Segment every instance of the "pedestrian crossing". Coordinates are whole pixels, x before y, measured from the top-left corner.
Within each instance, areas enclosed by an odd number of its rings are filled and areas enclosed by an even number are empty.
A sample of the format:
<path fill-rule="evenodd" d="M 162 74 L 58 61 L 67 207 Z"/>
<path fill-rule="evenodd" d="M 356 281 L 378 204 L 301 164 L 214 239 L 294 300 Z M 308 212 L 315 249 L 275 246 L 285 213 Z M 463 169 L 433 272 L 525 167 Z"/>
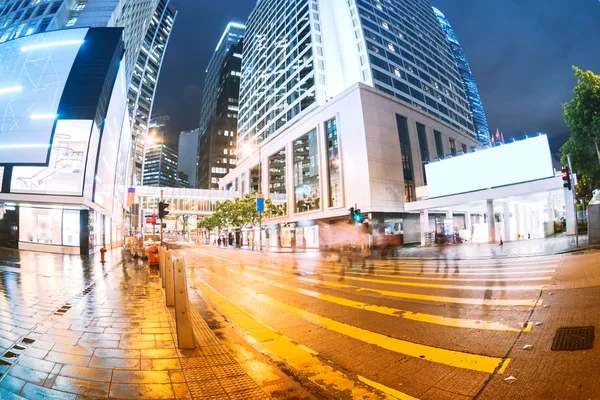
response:
<path fill-rule="evenodd" d="M 294 259 L 292 255 L 265 256 L 261 254 L 208 249 L 188 251 L 186 258 L 193 284 L 213 303 L 215 299 L 239 308 L 251 319 L 265 324 L 300 346 L 314 350 L 322 362 L 333 363 L 341 371 L 351 371 L 343 379 L 349 379 L 356 374 L 358 381 L 390 398 L 429 399 L 441 390 L 449 391 L 457 398 L 473 396 L 491 375 L 505 373 L 510 364 L 510 350 L 518 338 L 531 332 L 535 323 L 529 319 L 533 308 L 542 306 L 541 291 L 552 282 L 560 261 L 556 258 L 531 260 L 520 265 L 513 261 L 497 263 L 453 261 L 449 270 L 444 271 L 445 261 L 373 261 L 374 270 L 351 268 L 342 263 L 343 273 L 338 273 L 340 265 L 312 259 Z M 433 372 L 449 375 L 459 374 L 480 383 L 465 385 L 445 385 L 443 380 L 435 380 Z M 273 349 L 273 356 L 286 358 L 286 349 Z M 383 359 L 396 366 L 393 372 L 384 366 Z M 217 309 L 230 319 L 231 315 L 217 305 Z M 375 363 L 365 355 L 373 356 L 382 362 Z M 413 371 L 420 371 L 424 374 L 415 378 Z M 260 338 L 255 338 L 260 348 L 263 344 Z M 316 363 L 315 372 L 324 366 Z"/>

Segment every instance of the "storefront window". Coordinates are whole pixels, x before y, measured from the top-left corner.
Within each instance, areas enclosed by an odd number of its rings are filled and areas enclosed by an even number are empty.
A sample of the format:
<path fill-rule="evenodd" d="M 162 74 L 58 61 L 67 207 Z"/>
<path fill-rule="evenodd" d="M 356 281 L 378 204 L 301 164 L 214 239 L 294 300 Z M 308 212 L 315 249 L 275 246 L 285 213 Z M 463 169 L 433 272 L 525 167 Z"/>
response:
<path fill-rule="evenodd" d="M 21 207 L 19 210 L 19 241 L 45 244 L 62 245 L 61 228 L 62 209 L 48 209 Z"/>
<path fill-rule="evenodd" d="M 283 216 L 287 215 L 287 204 L 286 181 L 286 152 L 284 148 L 269 157 L 269 197 L 274 205 L 273 217 Z"/>
<path fill-rule="evenodd" d="M 298 213 L 320 209 L 320 190 L 318 149 L 317 132 L 315 129 L 299 138 L 293 142 L 294 176 L 295 211 Z"/>
<path fill-rule="evenodd" d="M 326 130 L 328 151 L 329 199 L 329 207 L 342 207 L 341 175 L 340 170 L 341 163 L 340 160 L 339 145 L 337 129 L 337 122 L 335 118 L 326 122 Z"/>
<path fill-rule="evenodd" d="M 14 167 L 11 184 L 11 191 L 17 193 L 36 193 L 70 195 L 82 195 L 85 162 L 92 125 L 92 121 L 82 120 L 58 120 L 56 127 L 48 167 Z"/>
<path fill-rule="evenodd" d="M 79 246 L 80 244 L 79 240 L 80 236 L 80 210 L 63 210 L 63 214 L 62 243 L 65 246 Z"/>

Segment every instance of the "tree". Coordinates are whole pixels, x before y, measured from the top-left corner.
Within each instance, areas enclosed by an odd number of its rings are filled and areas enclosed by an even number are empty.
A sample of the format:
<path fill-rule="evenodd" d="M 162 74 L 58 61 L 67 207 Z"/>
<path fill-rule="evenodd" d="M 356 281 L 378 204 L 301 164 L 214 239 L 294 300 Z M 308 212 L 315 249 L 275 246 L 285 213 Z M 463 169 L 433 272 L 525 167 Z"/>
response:
<path fill-rule="evenodd" d="M 595 74 L 591 71 L 585 71 L 573 66 L 573 70 L 578 81 L 574 89 L 574 97 L 570 102 L 563 105 L 565 123 L 571 128 L 571 134 L 568 140 L 561 149 L 561 162 L 567 166 L 567 155 L 570 155 L 573 169 L 580 181 L 578 186 L 583 185 L 581 189 L 588 188 L 597 188 L 600 181 L 600 166 L 596 149 L 596 144 L 600 145 L 600 76 Z"/>

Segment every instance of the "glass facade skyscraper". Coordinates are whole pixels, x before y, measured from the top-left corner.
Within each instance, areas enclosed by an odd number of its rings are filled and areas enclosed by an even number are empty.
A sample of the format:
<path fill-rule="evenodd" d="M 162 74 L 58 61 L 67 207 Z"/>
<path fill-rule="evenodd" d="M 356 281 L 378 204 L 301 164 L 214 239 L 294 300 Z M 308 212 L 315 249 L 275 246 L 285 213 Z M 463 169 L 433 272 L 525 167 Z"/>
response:
<path fill-rule="evenodd" d="M 477 135 L 477 139 L 484 145 L 490 143 L 490 134 L 485 114 L 482 103 L 474 77 L 464 52 L 450 24 L 444 14 L 439 10 L 434 7 L 433 9 L 441 27 L 451 48 L 454 59 L 460 73 L 462 80 L 463 87 L 468 98 L 473 117 L 474 124 Z"/>
<path fill-rule="evenodd" d="M 203 97 L 201 105 L 200 130 L 201 136 L 207 128 L 211 119 L 215 114 L 217 106 L 217 100 L 220 82 L 222 67 L 228 53 L 232 46 L 237 45 L 244 36 L 246 27 L 241 24 L 230 22 L 223 33 L 210 60 L 206 72 L 206 77 L 204 83 Z"/>
<path fill-rule="evenodd" d="M 307 0 L 260 0 L 248 19 L 244 48 L 240 94 L 239 137 L 238 146 L 253 145 L 264 141 L 314 106 L 323 104 L 358 82 L 364 83 L 421 109 L 471 137 L 476 137 L 471 111 L 461 78 L 450 47 L 428 0 L 331 0 L 327 1 Z"/>
<path fill-rule="evenodd" d="M 144 144 L 148 131 L 148 122 L 151 115 L 153 101 L 163 59 L 165 55 L 169 39 L 177 13 L 172 7 L 169 0 L 160 0 L 155 10 L 152 18 L 144 36 L 142 45 L 138 54 L 134 70 L 130 82 L 128 96 L 128 108 L 130 119 L 133 142 L 132 155 L 134 161 L 134 184 L 141 184 L 141 176 L 144 158 Z"/>

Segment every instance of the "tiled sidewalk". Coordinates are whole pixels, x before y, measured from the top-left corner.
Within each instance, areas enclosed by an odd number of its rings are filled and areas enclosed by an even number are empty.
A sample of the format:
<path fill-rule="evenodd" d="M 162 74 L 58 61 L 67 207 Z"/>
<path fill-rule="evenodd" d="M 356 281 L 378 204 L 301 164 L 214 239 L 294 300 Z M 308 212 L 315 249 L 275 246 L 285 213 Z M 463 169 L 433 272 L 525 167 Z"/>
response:
<path fill-rule="evenodd" d="M 93 263 L 80 267 L 90 277 L 77 277 L 77 268 L 73 268 L 73 276 L 60 273 L 58 264 L 44 271 L 41 265 L 34 270 L 21 264 L 19 268 L 0 262 L 0 311 L 0 399 L 87 399 L 104 398 L 127 399 L 180 399 L 191 398 L 214 399 L 259 399 L 268 397 L 246 373 L 218 340 L 196 310 L 192 312 L 195 335 L 200 345 L 196 350 L 179 351 L 176 347 L 176 337 L 172 312 L 164 304 L 164 295 L 157 276 L 141 262 L 121 262 L 119 249 L 108 254 L 112 257 L 103 268 Z"/>

